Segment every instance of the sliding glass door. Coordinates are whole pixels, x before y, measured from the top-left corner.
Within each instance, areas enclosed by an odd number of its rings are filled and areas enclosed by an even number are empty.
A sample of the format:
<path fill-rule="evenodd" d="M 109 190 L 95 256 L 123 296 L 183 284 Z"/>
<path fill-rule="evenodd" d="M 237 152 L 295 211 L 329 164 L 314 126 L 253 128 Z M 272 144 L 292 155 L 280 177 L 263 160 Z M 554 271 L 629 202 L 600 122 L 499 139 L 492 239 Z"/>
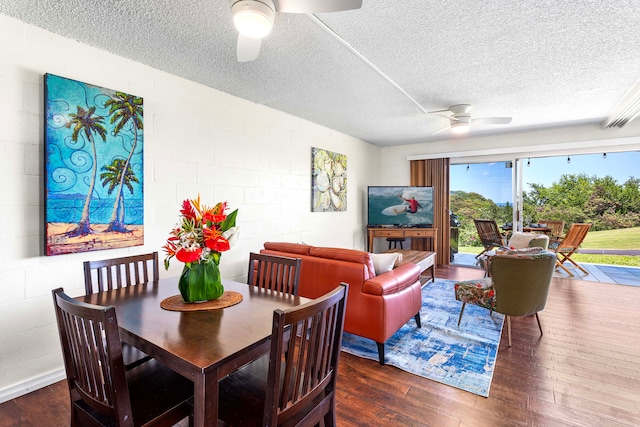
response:
<path fill-rule="evenodd" d="M 458 262 L 463 254 L 478 253 L 482 250 L 473 218 L 494 219 L 500 225 L 509 225 L 513 222 L 514 178 L 514 161 L 498 162 L 450 165 L 450 207 L 452 216 L 451 227 L 451 242 L 452 252 L 451 263 L 460 263 L 465 264 L 470 260 Z"/>
<path fill-rule="evenodd" d="M 494 219 L 501 226 L 511 226 L 514 230 L 546 220 L 561 220 L 565 222 L 565 233 L 571 223 L 586 222 L 593 224 L 590 233 L 592 241 L 585 241 L 584 251 L 599 250 L 603 253 L 626 251 L 637 251 L 640 255 L 640 166 L 640 152 L 621 152 L 578 155 L 515 158 L 509 161 L 461 164 L 451 164 L 450 172 L 451 210 L 461 224 L 457 228 L 457 242 L 452 241 L 452 247 L 456 246 L 457 252 L 474 254 L 481 252 L 481 247 L 472 218 Z M 456 264 L 460 257 L 456 256 L 451 262 Z"/>

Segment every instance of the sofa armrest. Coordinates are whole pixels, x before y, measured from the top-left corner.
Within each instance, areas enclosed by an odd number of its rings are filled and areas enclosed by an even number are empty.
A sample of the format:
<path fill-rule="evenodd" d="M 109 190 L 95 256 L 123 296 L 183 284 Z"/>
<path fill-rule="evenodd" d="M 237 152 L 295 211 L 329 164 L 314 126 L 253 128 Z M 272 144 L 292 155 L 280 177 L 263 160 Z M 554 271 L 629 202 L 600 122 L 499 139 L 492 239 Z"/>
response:
<path fill-rule="evenodd" d="M 392 294 L 404 289 L 418 281 L 421 271 L 418 265 L 411 263 L 406 263 L 396 268 L 367 280 L 363 283 L 362 292 L 368 294 L 381 296 L 383 295 Z"/>

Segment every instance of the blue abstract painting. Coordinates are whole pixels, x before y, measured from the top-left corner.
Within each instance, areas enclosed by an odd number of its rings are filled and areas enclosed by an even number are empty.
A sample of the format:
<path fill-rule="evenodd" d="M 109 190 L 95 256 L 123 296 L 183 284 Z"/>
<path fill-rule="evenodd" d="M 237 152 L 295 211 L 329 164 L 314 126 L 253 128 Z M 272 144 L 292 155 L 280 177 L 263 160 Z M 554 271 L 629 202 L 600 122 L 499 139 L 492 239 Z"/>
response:
<path fill-rule="evenodd" d="M 45 74 L 45 159 L 46 255 L 55 255 L 135 246 L 144 244 L 143 151 L 143 99 L 125 92 L 108 89 L 51 74 Z"/>

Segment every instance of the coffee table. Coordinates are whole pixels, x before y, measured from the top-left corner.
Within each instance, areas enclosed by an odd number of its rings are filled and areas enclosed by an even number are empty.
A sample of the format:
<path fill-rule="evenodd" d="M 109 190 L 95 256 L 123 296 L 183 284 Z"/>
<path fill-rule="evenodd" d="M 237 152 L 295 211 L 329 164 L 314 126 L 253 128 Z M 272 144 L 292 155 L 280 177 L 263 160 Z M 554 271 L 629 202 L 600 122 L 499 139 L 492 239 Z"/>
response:
<path fill-rule="evenodd" d="M 436 252 L 428 251 L 394 249 L 389 250 L 385 253 L 400 253 L 402 256 L 402 260 L 399 265 L 401 265 L 409 262 L 419 265 L 421 272 L 421 284 L 423 285 L 428 282 L 428 278 L 422 275 L 426 270 L 430 270 L 431 274 L 431 280 L 435 282 L 435 268 Z"/>

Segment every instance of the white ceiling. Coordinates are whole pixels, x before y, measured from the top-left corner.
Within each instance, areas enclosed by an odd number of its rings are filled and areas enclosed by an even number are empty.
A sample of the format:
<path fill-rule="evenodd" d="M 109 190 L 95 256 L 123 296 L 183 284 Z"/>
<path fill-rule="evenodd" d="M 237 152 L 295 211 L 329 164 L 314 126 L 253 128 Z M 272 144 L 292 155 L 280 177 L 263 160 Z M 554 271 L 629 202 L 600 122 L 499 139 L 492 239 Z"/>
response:
<path fill-rule="evenodd" d="M 640 79 L 640 0 L 597 1 L 515 0 L 364 0 L 360 10 L 316 15 L 396 85 L 392 84 L 305 14 L 277 14 L 272 33 L 264 39 L 258 60 L 239 64 L 235 58 L 237 33 L 231 22 L 228 0 L 3 0 L 0 4 L 1 13 L 65 36 L 251 101 L 301 117 L 383 147 L 455 138 L 449 131 L 433 134 L 449 124 L 446 118 L 422 112 L 445 109 L 454 104 L 473 104 L 472 117 L 513 116 L 512 124 L 472 126 L 471 136 L 586 123 L 599 123 L 606 119 Z"/>

